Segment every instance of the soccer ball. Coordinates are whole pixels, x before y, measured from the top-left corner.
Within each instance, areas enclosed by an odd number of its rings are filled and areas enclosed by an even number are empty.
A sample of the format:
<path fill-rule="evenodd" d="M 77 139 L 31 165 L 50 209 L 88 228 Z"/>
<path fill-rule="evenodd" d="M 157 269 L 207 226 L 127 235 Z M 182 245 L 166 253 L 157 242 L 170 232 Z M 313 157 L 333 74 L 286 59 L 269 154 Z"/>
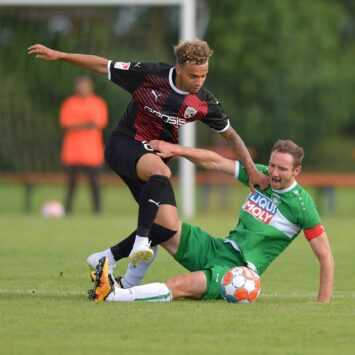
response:
<path fill-rule="evenodd" d="M 65 212 L 63 205 L 58 201 L 57 201 L 51 200 L 53 201 L 48 201 L 44 203 L 41 209 L 41 213 L 44 218 L 59 218 L 64 216 Z"/>
<path fill-rule="evenodd" d="M 222 296 L 227 302 L 234 303 L 249 303 L 254 302 L 257 298 L 260 292 L 261 284 L 259 276 L 253 271 L 247 267 L 234 267 L 226 272 L 222 279 L 220 286 L 220 291 Z"/>

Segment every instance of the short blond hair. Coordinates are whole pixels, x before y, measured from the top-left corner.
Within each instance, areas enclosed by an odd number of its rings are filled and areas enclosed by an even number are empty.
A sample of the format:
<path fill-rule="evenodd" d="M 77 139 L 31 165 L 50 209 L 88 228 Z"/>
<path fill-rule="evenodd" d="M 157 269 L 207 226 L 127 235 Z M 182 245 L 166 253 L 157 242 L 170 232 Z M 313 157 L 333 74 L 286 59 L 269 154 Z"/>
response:
<path fill-rule="evenodd" d="M 212 55 L 213 51 L 206 42 L 198 39 L 190 40 L 180 42 L 178 45 L 174 46 L 174 53 L 176 57 L 177 64 L 185 64 L 189 63 L 201 65 L 199 64 L 205 64 Z"/>

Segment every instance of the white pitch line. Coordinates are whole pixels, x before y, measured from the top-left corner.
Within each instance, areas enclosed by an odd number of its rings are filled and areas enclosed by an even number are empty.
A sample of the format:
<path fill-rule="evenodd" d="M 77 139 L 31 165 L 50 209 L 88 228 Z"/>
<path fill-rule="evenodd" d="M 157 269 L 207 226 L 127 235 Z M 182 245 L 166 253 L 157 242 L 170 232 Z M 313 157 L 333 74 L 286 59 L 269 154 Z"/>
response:
<path fill-rule="evenodd" d="M 29 296 L 42 295 L 40 296 L 66 295 L 74 296 L 79 295 L 86 295 L 86 293 L 87 292 L 83 291 L 63 290 L 56 290 L 49 292 L 50 291 L 45 291 L 38 289 L 25 289 L 27 290 L 19 289 L 0 289 L 0 294 L 23 295 L 28 294 Z"/>

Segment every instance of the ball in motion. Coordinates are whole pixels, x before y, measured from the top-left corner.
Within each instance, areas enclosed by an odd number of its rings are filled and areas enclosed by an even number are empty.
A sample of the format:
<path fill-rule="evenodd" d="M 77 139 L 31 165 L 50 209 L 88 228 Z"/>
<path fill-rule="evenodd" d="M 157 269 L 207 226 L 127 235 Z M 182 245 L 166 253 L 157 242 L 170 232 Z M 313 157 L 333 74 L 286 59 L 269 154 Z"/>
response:
<path fill-rule="evenodd" d="M 41 209 L 41 213 L 44 218 L 59 218 L 64 216 L 65 212 L 63 205 L 58 201 L 57 201 L 51 200 L 53 201 L 48 201 L 43 204 Z"/>
<path fill-rule="evenodd" d="M 247 267 L 234 267 L 226 272 L 222 279 L 220 287 L 220 291 L 222 296 L 227 302 L 234 303 L 249 303 L 254 302 L 257 298 L 260 292 L 261 285 L 260 278 L 254 271 Z"/>

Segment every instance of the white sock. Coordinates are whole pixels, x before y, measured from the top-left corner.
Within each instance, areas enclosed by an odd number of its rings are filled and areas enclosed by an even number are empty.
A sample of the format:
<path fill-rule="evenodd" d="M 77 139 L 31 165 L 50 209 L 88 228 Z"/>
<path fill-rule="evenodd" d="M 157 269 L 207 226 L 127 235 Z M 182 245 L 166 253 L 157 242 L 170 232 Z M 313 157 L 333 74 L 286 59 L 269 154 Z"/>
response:
<path fill-rule="evenodd" d="M 121 282 L 123 287 L 125 288 L 129 288 L 134 286 L 138 286 L 144 278 L 147 272 L 150 265 L 152 264 L 156 257 L 158 252 L 158 247 L 157 245 L 151 248 L 154 252 L 154 256 L 147 262 L 144 262 L 140 261 L 136 267 L 133 263 L 128 263 L 128 268 L 125 275 L 122 277 Z"/>
<path fill-rule="evenodd" d="M 98 253 L 103 257 L 104 256 L 106 256 L 107 257 L 110 264 L 114 264 L 115 266 L 115 262 L 114 257 L 112 253 L 110 248 L 107 249 L 103 251 Z"/>
<path fill-rule="evenodd" d="M 141 237 L 137 235 L 136 234 L 135 241 L 133 247 L 133 249 L 139 246 L 140 244 L 145 243 L 143 244 L 148 244 L 149 242 L 149 238 L 145 237 Z"/>
<path fill-rule="evenodd" d="M 133 302 L 137 301 L 160 302 L 167 302 L 172 301 L 172 296 L 170 291 L 167 286 L 163 283 L 151 283 L 146 285 L 136 286 L 128 289 L 124 289 L 117 287 L 114 288 L 114 291 L 109 294 L 105 300 L 105 301 L 116 302 Z"/>

